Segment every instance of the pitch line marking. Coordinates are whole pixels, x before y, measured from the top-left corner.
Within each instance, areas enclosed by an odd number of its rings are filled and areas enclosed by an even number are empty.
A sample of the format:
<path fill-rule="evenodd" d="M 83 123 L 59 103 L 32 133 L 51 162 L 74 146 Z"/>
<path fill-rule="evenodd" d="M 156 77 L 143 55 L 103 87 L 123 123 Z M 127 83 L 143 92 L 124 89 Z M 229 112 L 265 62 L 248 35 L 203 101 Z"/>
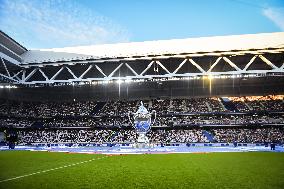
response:
<path fill-rule="evenodd" d="M 99 158 L 95 158 L 88 160 L 84 161 L 71 164 L 67 165 L 54 168 L 41 171 L 39 171 L 32 173 L 24 175 L 11 178 L 3 180 L 0 181 L 0 183 L 6 182 L 9 181 L 18 179 L 26 177 L 35 175 L 48 172 L 57 170 L 65 168 L 74 166 L 93 161 L 98 160 L 109 157 L 110 156 L 104 156 Z"/>

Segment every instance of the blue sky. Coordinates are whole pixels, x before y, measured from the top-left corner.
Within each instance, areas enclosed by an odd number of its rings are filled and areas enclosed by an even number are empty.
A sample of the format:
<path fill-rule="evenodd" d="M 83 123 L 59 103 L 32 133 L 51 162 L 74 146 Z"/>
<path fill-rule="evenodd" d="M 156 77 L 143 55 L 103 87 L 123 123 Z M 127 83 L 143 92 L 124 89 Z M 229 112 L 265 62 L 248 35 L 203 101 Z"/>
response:
<path fill-rule="evenodd" d="M 0 0 L 0 29 L 28 48 L 29 49 L 49 48 L 110 43 L 141 41 L 171 39 L 223 35 L 245 34 L 284 31 L 284 0 Z"/>

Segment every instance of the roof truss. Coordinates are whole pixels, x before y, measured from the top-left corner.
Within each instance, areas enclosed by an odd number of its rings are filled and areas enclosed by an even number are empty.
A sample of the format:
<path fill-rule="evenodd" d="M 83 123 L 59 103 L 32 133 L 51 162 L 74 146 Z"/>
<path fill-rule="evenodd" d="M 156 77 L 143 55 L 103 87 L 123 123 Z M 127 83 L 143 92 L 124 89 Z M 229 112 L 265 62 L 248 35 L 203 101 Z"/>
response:
<path fill-rule="evenodd" d="M 177 60 L 181 62 L 176 62 L 176 67 L 169 69 L 168 64 L 163 61 L 165 58 L 154 57 L 150 58 L 144 57 L 143 63 L 144 67 L 143 70 L 138 69 L 127 61 L 115 61 L 114 67 L 103 66 L 102 68 L 102 63 L 88 61 L 84 64 L 80 63 L 82 69 L 80 73 L 76 73 L 76 63 L 72 62 L 70 65 L 61 63 L 56 65 L 54 65 L 56 69 L 52 76 L 48 71 L 47 66 L 39 63 L 38 66 L 28 67 L 18 67 L 20 68 L 17 72 L 11 71 L 4 61 L 5 57 L 0 57 L 0 63 L 5 71 L 0 74 L 0 76 L 15 83 L 22 84 L 45 84 L 64 83 L 81 82 L 104 81 L 120 80 L 139 79 L 146 79 L 163 78 L 168 79 L 176 77 L 186 77 L 227 75 L 260 74 L 279 73 L 284 74 L 284 52 L 280 51 L 282 66 L 276 66 L 272 61 L 267 58 L 265 54 L 253 53 L 248 62 L 245 62 L 245 65 L 241 66 L 231 58 L 233 56 L 227 56 L 221 55 L 212 57 L 212 64 L 209 68 L 204 65 L 204 62 L 200 61 L 193 56 L 180 56 Z M 260 70 L 254 69 L 249 69 L 252 65 L 261 63 L 259 61 L 270 69 L 264 69 Z M 180 69 L 185 66 L 193 66 L 198 72 L 198 73 L 188 70 L 184 73 L 179 73 Z M 115 77 L 116 74 L 122 67 L 127 70 L 128 75 L 121 77 Z M 218 66 L 222 68 L 225 66 L 232 69 L 229 71 L 224 70 L 218 71 L 214 71 Z M 57 79 L 65 73 L 70 73 L 70 78 L 66 79 Z M 101 74 L 101 76 L 89 76 L 92 69 Z M 35 76 L 36 73 L 41 75 L 43 79 L 37 79 Z M 139 66 L 142 62 L 135 62 L 135 65 Z M 246 56 L 246 54 L 241 54 L 237 56 Z M 172 55 L 171 58 L 176 58 L 176 55 Z M 108 67 L 108 71 L 104 70 Z M 104 64 L 108 64 L 106 61 Z"/>
<path fill-rule="evenodd" d="M 284 64 L 280 67 L 275 66 L 272 62 L 263 55 L 255 54 L 245 65 L 243 69 L 236 63 L 231 60 L 229 56 L 218 56 L 209 69 L 205 69 L 202 62 L 198 62 L 191 58 L 187 57 L 182 59 L 176 69 L 172 72 L 170 72 L 165 64 L 159 59 L 145 60 L 147 65 L 143 71 L 139 72 L 134 66 L 130 66 L 127 62 L 118 62 L 116 67 L 107 75 L 103 69 L 101 69 L 100 64 L 92 63 L 85 65 L 85 69 L 82 74 L 77 76 L 74 69 L 72 70 L 71 66 L 65 65 L 58 65 L 58 71 L 50 78 L 47 77 L 45 73 L 45 67 L 39 68 L 35 68 L 27 75 L 25 75 L 25 71 L 21 71 L 11 77 L 18 79 L 22 73 L 22 78 L 19 82 L 26 84 L 37 84 L 52 83 L 67 82 L 104 81 L 118 80 L 137 79 L 166 78 L 177 77 L 187 77 L 215 75 L 234 75 L 268 73 L 284 73 Z M 260 58 L 262 61 L 262 63 L 267 65 L 272 69 L 262 70 L 248 70 L 249 67 L 256 63 L 256 58 Z M 201 72 L 195 73 L 189 71 L 186 73 L 180 74 L 176 73 L 186 64 L 190 64 L 195 67 Z M 131 74 L 123 77 L 115 77 L 113 76 L 122 66 L 126 66 Z M 57 76 L 60 75 L 63 69 L 67 69 L 69 73 L 74 77 L 69 79 L 63 80 L 56 80 Z M 221 64 L 221 61 L 228 66 L 234 70 L 232 71 L 221 71 L 213 72 L 214 68 L 220 64 Z M 83 78 L 91 69 L 97 69 L 104 77 L 93 77 Z M 29 79 L 36 73 L 36 70 L 40 72 L 46 80 L 44 81 L 35 80 L 31 81 L 26 81 Z M 147 74 L 148 70 L 154 68 L 155 75 L 151 75 Z M 163 74 L 160 74 L 161 70 L 157 69 L 157 65 L 163 70 Z"/>

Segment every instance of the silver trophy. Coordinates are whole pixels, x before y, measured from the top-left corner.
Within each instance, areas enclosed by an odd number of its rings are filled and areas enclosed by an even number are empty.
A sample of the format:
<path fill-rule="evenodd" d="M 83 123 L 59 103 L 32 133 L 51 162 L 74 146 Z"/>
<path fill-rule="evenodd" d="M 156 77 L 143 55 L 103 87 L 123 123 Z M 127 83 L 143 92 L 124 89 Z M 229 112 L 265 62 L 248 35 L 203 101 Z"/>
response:
<path fill-rule="evenodd" d="M 138 134 L 138 137 L 137 142 L 140 143 L 149 144 L 149 140 L 146 134 L 150 129 L 152 124 L 155 122 L 156 118 L 156 112 L 154 109 L 150 114 L 148 111 L 144 106 L 142 101 L 141 100 L 141 104 L 138 109 L 137 112 L 133 113 L 129 112 L 128 116 L 131 123 L 135 129 Z M 131 115 L 132 113 L 132 117 Z M 153 116 L 153 120 L 152 118 Z"/>

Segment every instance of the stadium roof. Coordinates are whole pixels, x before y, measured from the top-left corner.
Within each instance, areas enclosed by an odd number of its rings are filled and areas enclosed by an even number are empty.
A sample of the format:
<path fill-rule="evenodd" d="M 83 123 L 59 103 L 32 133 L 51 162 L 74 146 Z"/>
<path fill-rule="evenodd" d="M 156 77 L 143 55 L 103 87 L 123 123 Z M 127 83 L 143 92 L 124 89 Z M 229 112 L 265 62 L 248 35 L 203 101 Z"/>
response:
<path fill-rule="evenodd" d="M 278 32 L 276 33 L 248 34 L 244 35 L 220 36 L 182 39 L 164 40 L 154 41 L 136 42 L 112 44 L 96 45 L 60 48 L 33 50 L 26 51 L 22 56 L 22 63 L 25 64 L 32 63 L 55 62 L 80 60 L 93 59 L 101 59 L 106 58 L 113 59 L 121 57 L 126 58 L 145 57 L 153 55 L 161 56 L 166 55 L 175 55 L 192 54 L 190 55 L 205 53 L 212 53 L 236 51 L 264 50 L 279 49 L 284 47 L 284 32 Z"/>
<path fill-rule="evenodd" d="M 1 45 L 5 45 L 5 47 L 11 50 L 18 55 L 20 55 L 27 51 L 27 49 L 12 38 L 2 31 L 0 29 L 0 37 Z"/>
<path fill-rule="evenodd" d="M 4 32 L 0 30 L 0 56 L 6 59 L 15 64 L 20 64 L 18 63 L 22 61 L 21 55 L 28 50 L 20 44 L 5 33 Z"/>

